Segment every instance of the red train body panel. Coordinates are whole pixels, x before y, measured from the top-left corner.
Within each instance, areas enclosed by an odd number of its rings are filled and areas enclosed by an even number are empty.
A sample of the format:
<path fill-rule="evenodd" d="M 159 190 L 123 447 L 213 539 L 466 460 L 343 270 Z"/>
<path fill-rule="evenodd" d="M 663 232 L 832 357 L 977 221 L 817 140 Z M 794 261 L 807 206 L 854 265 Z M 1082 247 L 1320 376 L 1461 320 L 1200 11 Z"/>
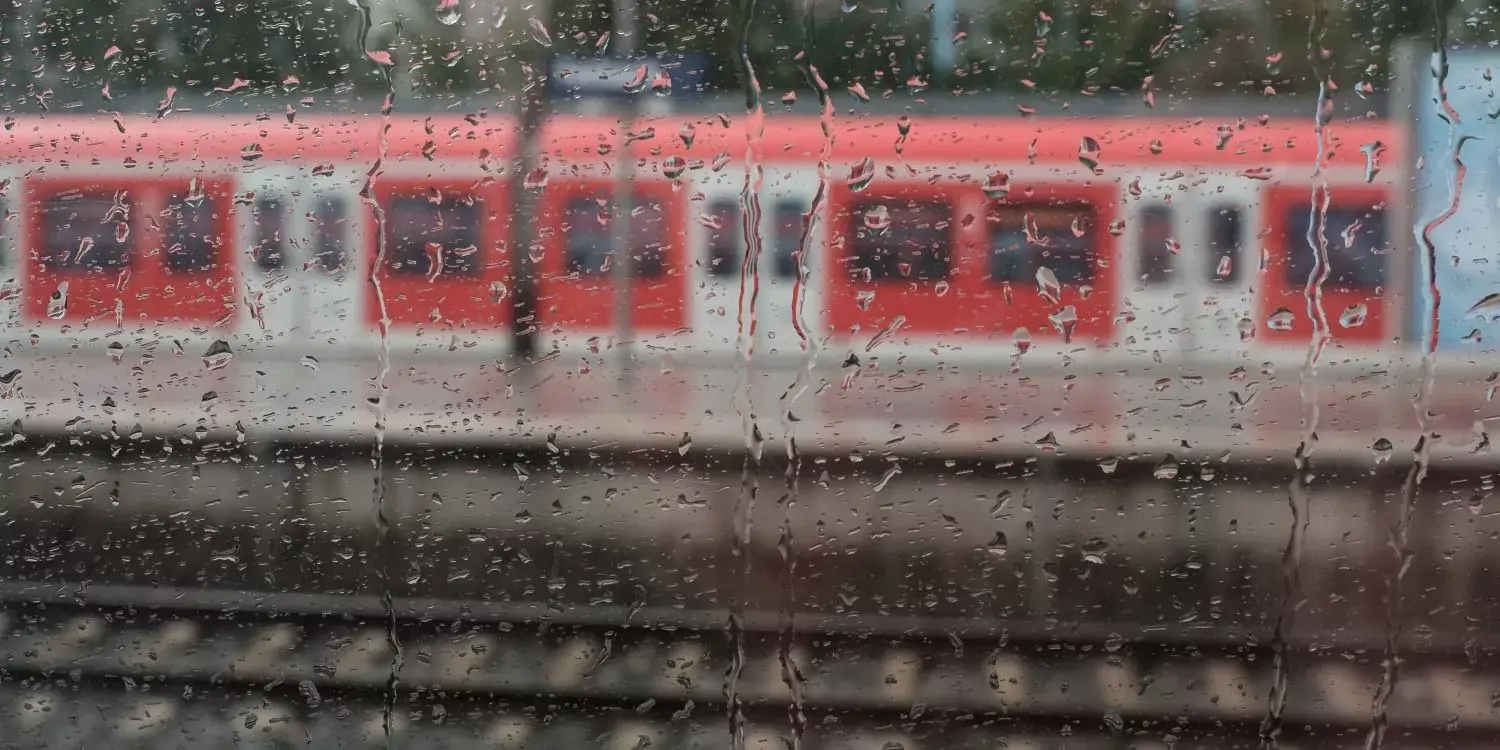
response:
<path fill-rule="evenodd" d="M 1328 274 L 1321 297 L 1336 345 L 1374 347 L 1398 334 L 1391 285 L 1400 277 L 1387 228 L 1394 169 L 1366 185 L 1363 146 L 1379 141 L 1385 164 L 1403 164 L 1402 139 L 1381 122 L 1336 123 L 1320 178 L 1333 186 L 1328 212 L 1308 219 L 1316 138 L 1310 121 L 1257 122 L 1152 118 L 917 118 L 899 151 L 896 118 L 872 115 L 837 120 L 832 190 L 813 224 L 811 255 L 785 245 L 794 234 L 771 228 L 759 270 L 772 285 L 806 267 L 811 332 L 844 348 L 914 352 L 947 345 L 989 359 L 1035 343 L 1087 350 L 1139 349 L 1147 335 L 1170 346 L 1176 331 L 1195 329 L 1197 345 L 1225 348 L 1224 320 L 1240 319 L 1241 337 L 1257 346 L 1304 346 L 1312 332 L 1304 286 L 1315 256 L 1293 237 L 1322 222 Z M 381 312 L 367 279 L 377 250 L 375 216 L 358 198 L 365 171 L 380 156 L 381 120 L 367 116 L 284 119 L 174 116 L 166 118 L 23 117 L 0 134 L 0 160 L 23 195 L 24 267 L 9 268 L 21 282 L 21 324 L 32 328 L 141 326 L 166 330 L 220 328 L 255 338 L 262 295 L 279 290 L 286 303 L 279 319 L 313 331 L 343 331 L 336 319 L 357 321 L 349 333 L 317 336 L 354 347 L 370 341 Z M 393 117 L 374 194 L 385 214 L 386 258 L 377 276 L 393 331 L 420 343 L 441 330 L 503 346 L 510 290 L 523 283 L 538 287 L 538 327 L 574 348 L 614 329 L 611 175 L 622 152 L 636 163 L 631 321 L 635 332 L 711 352 L 733 348 L 734 300 L 710 253 L 744 253 L 704 230 L 713 208 L 733 199 L 743 181 L 746 152 L 778 176 L 761 201 L 804 211 L 815 191 L 823 134 L 814 117 L 772 117 L 757 142 L 715 117 L 645 118 L 628 134 L 605 118 L 557 117 L 542 132 L 549 173 L 539 217 L 513 217 L 508 204 L 518 134 L 512 121 L 495 116 Z M 541 230 L 537 279 L 513 278 L 509 247 L 517 221 L 535 221 Z M 305 278 L 320 244 L 355 246 L 347 273 Z M 270 231 L 290 236 L 285 266 L 262 263 L 253 237 Z M 342 201 L 357 219 L 331 235 L 312 196 Z M 760 326 L 787 352 L 796 335 L 780 302 Z M 1231 224 L 1233 252 L 1205 272 L 1206 237 Z M 283 217 L 251 219 L 255 185 L 275 187 Z M 866 158 L 874 163 L 868 187 L 845 176 Z M 1140 214 L 1142 178 L 1157 186 L 1152 212 Z M 983 187 L 995 172 L 1009 176 L 1008 193 Z M 53 297 L 66 281 L 66 307 Z"/>

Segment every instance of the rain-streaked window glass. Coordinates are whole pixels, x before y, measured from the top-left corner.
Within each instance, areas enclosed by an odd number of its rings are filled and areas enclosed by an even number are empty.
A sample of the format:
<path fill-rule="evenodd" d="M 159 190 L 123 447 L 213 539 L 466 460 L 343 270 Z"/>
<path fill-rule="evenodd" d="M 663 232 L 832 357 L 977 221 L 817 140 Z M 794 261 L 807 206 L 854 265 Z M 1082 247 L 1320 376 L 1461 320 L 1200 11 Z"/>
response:
<path fill-rule="evenodd" d="M 711 220 L 708 225 L 707 255 L 705 260 L 711 277 L 722 279 L 738 278 L 741 272 L 740 265 L 744 250 L 739 206 L 736 201 L 716 201 L 710 208 L 708 214 Z"/>
<path fill-rule="evenodd" d="M 1371 288 L 1382 286 L 1386 283 L 1388 245 L 1385 209 L 1377 207 L 1348 208 L 1331 206 L 1322 220 L 1323 231 L 1321 239 L 1315 236 L 1312 241 L 1325 256 L 1328 275 L 1323 284 L 1330 287 Z M 1286 234 L 1284 240 L 1289 251 L 1290 262 L 1286 264 L 1286 281 L 1292 284 L 1305 284 L 1315 267 L 1315 252 L 1309 244 L 1308 231 L 1312 216 L 1306 207 L 1294 207 L 1286 210 Z"/>
<path fill-rule="evenodd" d="M 874 281 L 939 280 L 949 277 L 952 262 L 951 219 L 952 210 L 949 203 L 937 201 L 891 200 L 856 203 L 848 219 L 853 242 L 849 268 L 852 273 L 866 275 Z"/>
<path fill-rule="evenodd" d="M 1094 230 L 1093 211 L 1086 206 L 1065 207 L 1059 206 L 1004 206 L 992 212 L 990 218 L 989 278 L 994 282 L 1035 283 L 1039 267 L 1049 268 L 1061 284 L 1086 284 L 1094 280 Z"/>
<path fill-rule="evenodd" d="M 1137 278 L 1147 286 L 1163 284 L 1171 280 L 1175 271 L 1176 258 L 1170 246 L 1173 241 L 1173 210 L 1164 206 L 1151 206 L 1142 210 L 1137 219 L 1138 246 L 1140 254 L 1137 263 Z"/>
<path fill-rule="evenodd" d="M 264 272 L 280 270 L 286 265 L 288 248 L 287 226 L 289 217 L 287 209 L 281 200 L 273 198 L 257 198 L 253 210 L 254 244 L 252 250 L 253 260 L 257 268 Z"/>
<path fill-rule="evenodd" d="M 469 197 L 445 194 L 435 198 L 423 196 L 399 196 L 389 201 L 387 230 L 390 240 L 386 262 L 391 271 L 404 275 L 420 275 L 434 277 L 467 277 L 477 275 L 483 257 L 482 204 Z"/>
<path fill-rule="evenodd" d="M 307 218 L 313 226 L 313 238 L 312 257 L 314 265 L 326 274 L 334 274 L 347 269 L 349 254 L 348 246 L 349 236 L 347 225 L 349 218 L 345 201 L 339 198 L 323 198 L 318 201 L 317 210 L 309 214 Z"/>
<path fill-rule="evenodd" d="M 167 247 L 165 253 L 165 264 L 169 271 L 176 273 L 191 273 L 211 270 L 218 261 L 217 255 L 224 240 L 222 218 L 219 212 L 220 201 L 212 197 L 189 198 L 186 194 L 177 194 L 171 197 L 168 212 Z"/>
<path fill-rule="evenodd" d="M 565 237 L 568 272 L 586 276 L 608 277 L 612 272 L 611 245 L 613 237 L 611 202 L 591 198 L 574 198 L 567 204 Z M 661 202 L 654 199 L 639 200 L 631 215 L 630 253 L 637 279 L 656 279 L 665 273 L 665 219 Z"/>
<path fill-rule="evenodd" d="M 795 202 L 785 201 L 778 201 L 775 206 L 774 217 L 774 278 L 782 280 L 795 280 L 799 272 L 799 258 L 804 222 L 804 211 Z"/>
<path fill-rule="evenodd" d="M 1209 281 L 1231 284 L 1237 283 L 1241 277 L 1241 267 L 1243 262 L 1242 249 L 1245 241 L 1243 215 L 1238 208 L 1220 208 L 1209 212 Z"/>
<path fill-rule="evenodd" d="M 129 204 L 113 195 L 71 191 L 46 198 L 42 208 L 46 245 L 44 256 L 49 267 L 60 270 L 79 271 L 98 271 L 123 267 L 130 263 L 133 244 L 128 208 Z"/>

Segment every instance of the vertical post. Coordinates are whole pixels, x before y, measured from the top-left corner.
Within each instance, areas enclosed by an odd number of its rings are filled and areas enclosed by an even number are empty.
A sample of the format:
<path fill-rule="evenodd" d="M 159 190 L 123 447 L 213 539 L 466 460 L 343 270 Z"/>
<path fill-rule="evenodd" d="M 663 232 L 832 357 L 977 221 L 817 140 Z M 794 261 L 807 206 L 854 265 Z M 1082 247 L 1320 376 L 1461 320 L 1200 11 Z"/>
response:
<path fill-rule="evenodd" d="M 634 208 L 633 184 L 635 160 L 626 141 L 633 127 L 636 116 L 636 92 L 627 92 L 620 105 L 619 114 L 621 138 L 614 178 L 612 207 L 614 214 L 611 224 L 611 247 L 613 261 L 615 342 L 620 374 L 625 377 L 632 371 L 633 303 L 633 290 L 636 274 L 632 230 L 632 212 Z M 637 4 L 635 0 L 613 0 L 612 23 L 613 55 L 631 67 L 636 63 L 638 44 Z"/>
<path fill-rule="evenodd" d="M 541 166 L 542 147 L 540 135 L 549 110 L 551 79 L 551 47 L 526 38 L 520 44 L 529 45 L 529 54 L 523 54 L 523 77 L 517 95 L 517 113 L 518 131 L 516 160 L 519 168 L 512 180 L 512 215 L 510 255 L 512 278 L 510 294 L 512 318 L 512 339 L 514 356 L 523 360 L 532 358 L 536 354 L 539 325 L 537 305 L 538 270 L 531 251 L 541 240 L 540 222 L 541 190 L 525 186 L 527 176 Z M 548 29 L 553 28 L 553 4 L 547 0 L 541 0 L 534 5 L 537 16 Z"/>
<path fill-rule="evenodd" d="M 932 55 L 931 70 L 934 86 L 939 79 L 947 79 L 954 71 L 956 54 L 954 38 L 957 32 L 956 0 L 935 0 L 931 13 L 931 22 L 932 34 L 931 45 Z"/>

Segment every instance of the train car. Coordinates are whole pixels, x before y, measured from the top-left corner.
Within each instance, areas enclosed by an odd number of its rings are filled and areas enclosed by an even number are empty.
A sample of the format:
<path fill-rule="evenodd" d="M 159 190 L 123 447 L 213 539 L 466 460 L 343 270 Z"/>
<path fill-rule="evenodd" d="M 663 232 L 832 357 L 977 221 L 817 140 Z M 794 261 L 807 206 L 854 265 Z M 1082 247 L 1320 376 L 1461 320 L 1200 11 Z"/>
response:
<path fill-rule="evenodd" d="M 1392 251 L 1393 174 L 1370 163 L 1400 164 L 1402 139 L 1390 123 L 1361 121 L 1331 125 L 1322 162 L 1311 121 L 1177 119 L 839 117 L 828 143 L 816 118 L 776 115 L 754 142 L 732 117 L 643 118 L 626 133 L 611 119 L 558 116 L 542 130 L 544 165 L 525 180 L 539 195 L 540 216 L 519 218 L 510 210 L 517 138 L 514 121 L 476 114 L 418 117 L 329 116 L 26 117 L 7 120 L 0 142 L 7 251 L 0 261 L 10 339 L 41 352 L 100 352 L 100 362 L 140 356 L 155 361 L 154 383 L 135 386 L 165 426 L 202 421 L 171 410 L 239 392 L 243 404 L 275 391 L 283 429 L 332 420 L 369 404 L 377 378 L 404 395 L 382 405 L 436 412 L 492 393 L 484 378 L 418 371 L 502 360 L 509 349 L 510 295 L 523 285 L 535 288 L 542 352 L 557 351 L 576 370 L 608 364 L 604 352 L 626 336 L 641 351 L 723 369 L 747 346 L 760 362 L 796 362 L 814 345 L 835 365 L 854 357 L 1008 372 L 1018 357 L 1124 366 L 1206 361 L 1230 367 L 1302 361 L 1317 324 L 1328 334 L 1333 358 L 1379 357 L 1401 333 L 1406 268 Z M 632 169 L 630 321 L 615 320 L 616 173 L 625 158 Z M 101 365 L 29 383 L 32 402 L 104 400 L 95 394 L 120 390 L 118 375 Z M 511 236 L 522 221 L 535 222 L 534 278 L 511 272 Z M 1319 257 L 1326 260 L 1320 311 L 1307 300 L 1308 281 Z M 237 376 L 206 385 L 200 370 L 235 357 Z M 391 371 L 373 372 L 380 347 L 389 346 Z M 556 400 L 583 404 L 572 386 L 556 389 Z"/>

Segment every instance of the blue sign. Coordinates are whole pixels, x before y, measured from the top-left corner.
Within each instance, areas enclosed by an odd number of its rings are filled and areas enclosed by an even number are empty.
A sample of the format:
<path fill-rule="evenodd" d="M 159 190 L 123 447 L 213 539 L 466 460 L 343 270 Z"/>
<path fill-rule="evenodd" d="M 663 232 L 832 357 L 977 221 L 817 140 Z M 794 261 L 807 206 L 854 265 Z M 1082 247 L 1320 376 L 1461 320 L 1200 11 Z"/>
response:
<path fill-rule="evenodd" d="M 1431 329 L 1430 299 L 1425 265 L 1428 249 L 1422 235 L 1427 231 L 1436 255 L 1435 277 L 1441 297 L 1438 319 L 1439 348 L 1492 351 L 1500 349 L 1500 305 L 1470 314 L 1469 310 L 1487 296 L 1500 291 L 1500 173 L 1500 127 L 1495 118 L 1500 112 L 1500 100 L 1491 71 L 1500 70 L 1500 52 L 1475 47 L 1451 50 L 1446 85 L 1448 103 L 1458 116 L 1451 124 L 1444 116 L 1434 76 L 1436 57 L 1423 56 L 1414 71 L 1416 96 L 1411 110 L 1414 151 L 1411 173 L 1413 194 L 1412 259 L 1409 296 L 1410 326 L 1416 345 L 1424 346 Z M 1455 149 L 1467 172 L 1455 197 Z"/>

